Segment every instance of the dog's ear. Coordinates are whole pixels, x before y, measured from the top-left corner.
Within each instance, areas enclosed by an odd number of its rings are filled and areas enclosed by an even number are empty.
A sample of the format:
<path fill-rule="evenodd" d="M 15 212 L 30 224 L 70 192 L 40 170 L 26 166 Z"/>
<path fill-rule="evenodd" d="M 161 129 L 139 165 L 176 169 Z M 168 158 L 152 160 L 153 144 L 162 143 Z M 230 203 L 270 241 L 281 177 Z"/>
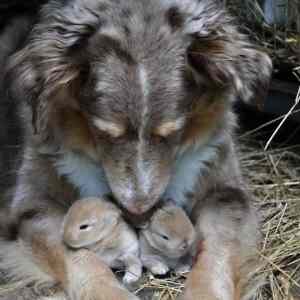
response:
<path fill-rule="evenodd" d="M 78 44 L 90 34 L 92 34 L 94 27 L 89 25 L 87 20 L 80 20 L 79 16 L 64 15 L 65 11 L 58 12 L 54 10 L 53 15 L 45 16 L 41 18 L 42 22 L 33 28 L 24 48 L 11 57 L 10 62 L 7 64 L 6 79 L 13 97 L 21 102 L 27 103 L 31 109 L 32 115 L 32 123 L 35 135 L 40 143 L 44 145 L 56 144 L 51 142 L 55 135 L 53 125 L 53 116 L 57 116 L 57 111 L 58 107 L 76 106 L 74 87 L 79 86 L 78 81 L 81 80 L 81 74 L 87 70 L 82 70 L 83 62 L 77 56 L 77 50 Z"/>
<path fill-rule="evenodd" d="M 56 109 L 60 106 L 75 105 L 75 102 L 71 95 L 72 85 L 74 81 L 79 77 L 79 69 L 62 61 L 56 61 L 50 56 L 47 58 L 42 56 L 29 46 L 27 46 L 13 56 L 8 66 L 7 77 L 10 86 L 10 90 L 14 98 L 21 102 L 25 101 L 31 109 L 31 115 L 32 127 L 37 141 L 43 146 L 43 151 L 47 152 L 51 148 L 50 153 L 53 150 L 50 144 L 54 145 L 54 128 L 50 125 L 54 120 L 51 118 L 57 113 Z M 46 49 L 40 49 L 40 51 L 46 52 Z"/>
<path fill-rule="evenodd" d="M 237 31 L 232 21 L 220 5 L 216 4 L 217 1 L 204 0 L 193 4 L 187 12 L 185 27 L 185 32 L 190 39 L 190 43 L 187 52 L 187 63 L 195 78 L 196 82 L 201 80 L 217 88 L 228 90 L 231 89 L 234 93 L 234 99 L 239 98 L 246 102 L 253 100 L 257 100 L 264 96 L 267 90 L 272 69 L 272 64 L 268 55 L 257 49 L 249 42 L 245 36 Z"/>

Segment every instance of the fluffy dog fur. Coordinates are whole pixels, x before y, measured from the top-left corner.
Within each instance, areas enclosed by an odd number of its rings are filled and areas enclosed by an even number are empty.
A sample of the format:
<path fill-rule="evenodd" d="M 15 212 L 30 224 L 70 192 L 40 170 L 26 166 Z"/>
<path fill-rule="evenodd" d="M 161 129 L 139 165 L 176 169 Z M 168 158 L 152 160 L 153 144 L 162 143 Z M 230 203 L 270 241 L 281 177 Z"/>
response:
<path fill-rule="evenodd" d="M 195 204 L 200 208 L 196 217 L 198 236 L 210 250 L 203 253 L 207 260 L 217 266 L 209 270 L 210 276 L 205 279 L 205 285 L 211 288 L 198 299 L 240 299 L 237 295 L 236 273 L 246 278 L 246 274 L 241 274 L 241 268 L 254 250 L 257 241 L 256 218 L 240 174 L 233 138 L 236 121 L 231 106 L 239 98 L 247 102 L 262 96 L 266 91 L 271 69 L 270 59 L 251 45 L 243 34 L 239 33 L 223 9 L 214 0 L 109 0 L 76 0 L 64 1 L 52 0 L 42 8 L 39 18 L 22 49 L 13 56 L 7 65 L 6 83 L 11 86 L 11 98 L 16 100 L 23 120 L 22 126 L 25 132 L 24 150 L 13 197 L 9 200 L 10 222 L 2 225 L 6 233 L 0 244 L 2 263 L 10 275 L 34 278 L 44 274 L 46 279 L 59 281 L 72 299 L 99 299 L 92 286 L 82 294 L 78 279 L 81 275 L 91 271 L 82 265 L 82 270 L 73 275 L 74 266 L 69 253 L 61 242 L 61 223 L 68 208 L 78 198 L 111 194 L 123 209 L 132 214 L 132 218 L 146 213 L 160 201 L 169 200 L 190 212 Z M 187 286 L 191 294 L 198 283 L 203 284 L 204 276 L 193 275 L 193 283 Z M 228 246 L 234 248 L 234 258 L 224 259 Z M 214 226 L 215 220 L 223 220 L 217 231 Z M 240 231 L 247 233 L 248 240 L 240 238 Z M 17 265 L 8 254 L 15 252 Z M 217 193 L 227 195 L 226 199 L 220 198 Z M 233 201 L 232 195 L 241 195 Z M 232 203 L 228 212 L 228 203 Z"/>

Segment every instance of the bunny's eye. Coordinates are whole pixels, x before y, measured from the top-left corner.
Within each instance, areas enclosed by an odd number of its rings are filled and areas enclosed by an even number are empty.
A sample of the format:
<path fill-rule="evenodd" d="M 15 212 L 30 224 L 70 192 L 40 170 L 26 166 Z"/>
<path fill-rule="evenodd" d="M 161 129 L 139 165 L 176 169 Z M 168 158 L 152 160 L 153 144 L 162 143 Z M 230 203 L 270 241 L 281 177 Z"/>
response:
<path fill-rule="evenodd" d="M 166 235 L 156 232 L 151 232 L 154 234 L 158 237 L 165 240 L 169 240 L 169 237 Z"/>
<path fill-rule="evenodd" d="M 161 235 L 161 239 L 162 238 L 165 240 L 169 240 L 169 237 L 165 235 Z"/>
<path fill-rule="evenodd" d="M 85 231 L 90 229 L 90 224 L 83 224 L 82 225 L 81 224 L 79 228 L 81 231 Z"/>

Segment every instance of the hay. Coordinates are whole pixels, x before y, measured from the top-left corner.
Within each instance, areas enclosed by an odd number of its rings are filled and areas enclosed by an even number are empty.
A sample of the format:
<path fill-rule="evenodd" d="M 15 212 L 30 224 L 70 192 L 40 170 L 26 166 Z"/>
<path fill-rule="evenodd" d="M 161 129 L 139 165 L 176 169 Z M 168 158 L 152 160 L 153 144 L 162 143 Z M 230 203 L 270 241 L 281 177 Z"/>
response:
<path fill-rule="evenodd" d="M 300 146 L 295 146 L 264 151 L 262 145 L 251 142 L 242 145 L 241 150 L 241 156 L 242 168 L 249 182 L 250 187 L 257 199 L 257 205 L 262 217 L 262 228 L 263 238 L 261 250 L 258 254 L 260 255 L 263 267 L 259 270 L 256 276 L 264 275 L 265 285 L 257 292 L 257 299 L 277 299 L 292 299 L 292 294 L 300 296 L 300 183 Z"/>

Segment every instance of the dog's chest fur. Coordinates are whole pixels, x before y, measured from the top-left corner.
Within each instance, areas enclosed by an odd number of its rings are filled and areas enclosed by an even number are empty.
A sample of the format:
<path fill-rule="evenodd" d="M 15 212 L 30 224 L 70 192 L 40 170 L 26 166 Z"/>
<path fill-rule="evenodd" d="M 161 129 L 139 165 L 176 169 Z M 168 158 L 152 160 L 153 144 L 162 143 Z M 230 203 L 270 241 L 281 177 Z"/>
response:
<path fill-rule="evenodd" d="M 55 162 L 55 166 L 59 175 L 61 176 L 65 176 L 69 182 L 77 188 L 78 188 L 79 192 L 81 198 L 90 197 L 100 197 L 110 193 L 111 191 L 107 182 L 104 171 L 100 164 L 98 165 L 90 159 L 82 155 L 72 152 L 61 155 L 60 158 Z"/>
<path fill-rule="evenodd" d="M 219 140 L 215 141 L 215 142 L 205 146 L 197 148 L 193 148 L 188 150 L 178 157 L 174 165 L 173 173 L 171 179 L 167 188 L 164 194 L 164 199 L 174 201 L 177 206 L 185 207 L 187 199 L 187 194 L 192 193 L 194 190 L 195 185 L 198 181 L 199 177 L 201 177 L 208 168 L 210 163 L 217 159 L 218 153 L 218 148 Z"/>

